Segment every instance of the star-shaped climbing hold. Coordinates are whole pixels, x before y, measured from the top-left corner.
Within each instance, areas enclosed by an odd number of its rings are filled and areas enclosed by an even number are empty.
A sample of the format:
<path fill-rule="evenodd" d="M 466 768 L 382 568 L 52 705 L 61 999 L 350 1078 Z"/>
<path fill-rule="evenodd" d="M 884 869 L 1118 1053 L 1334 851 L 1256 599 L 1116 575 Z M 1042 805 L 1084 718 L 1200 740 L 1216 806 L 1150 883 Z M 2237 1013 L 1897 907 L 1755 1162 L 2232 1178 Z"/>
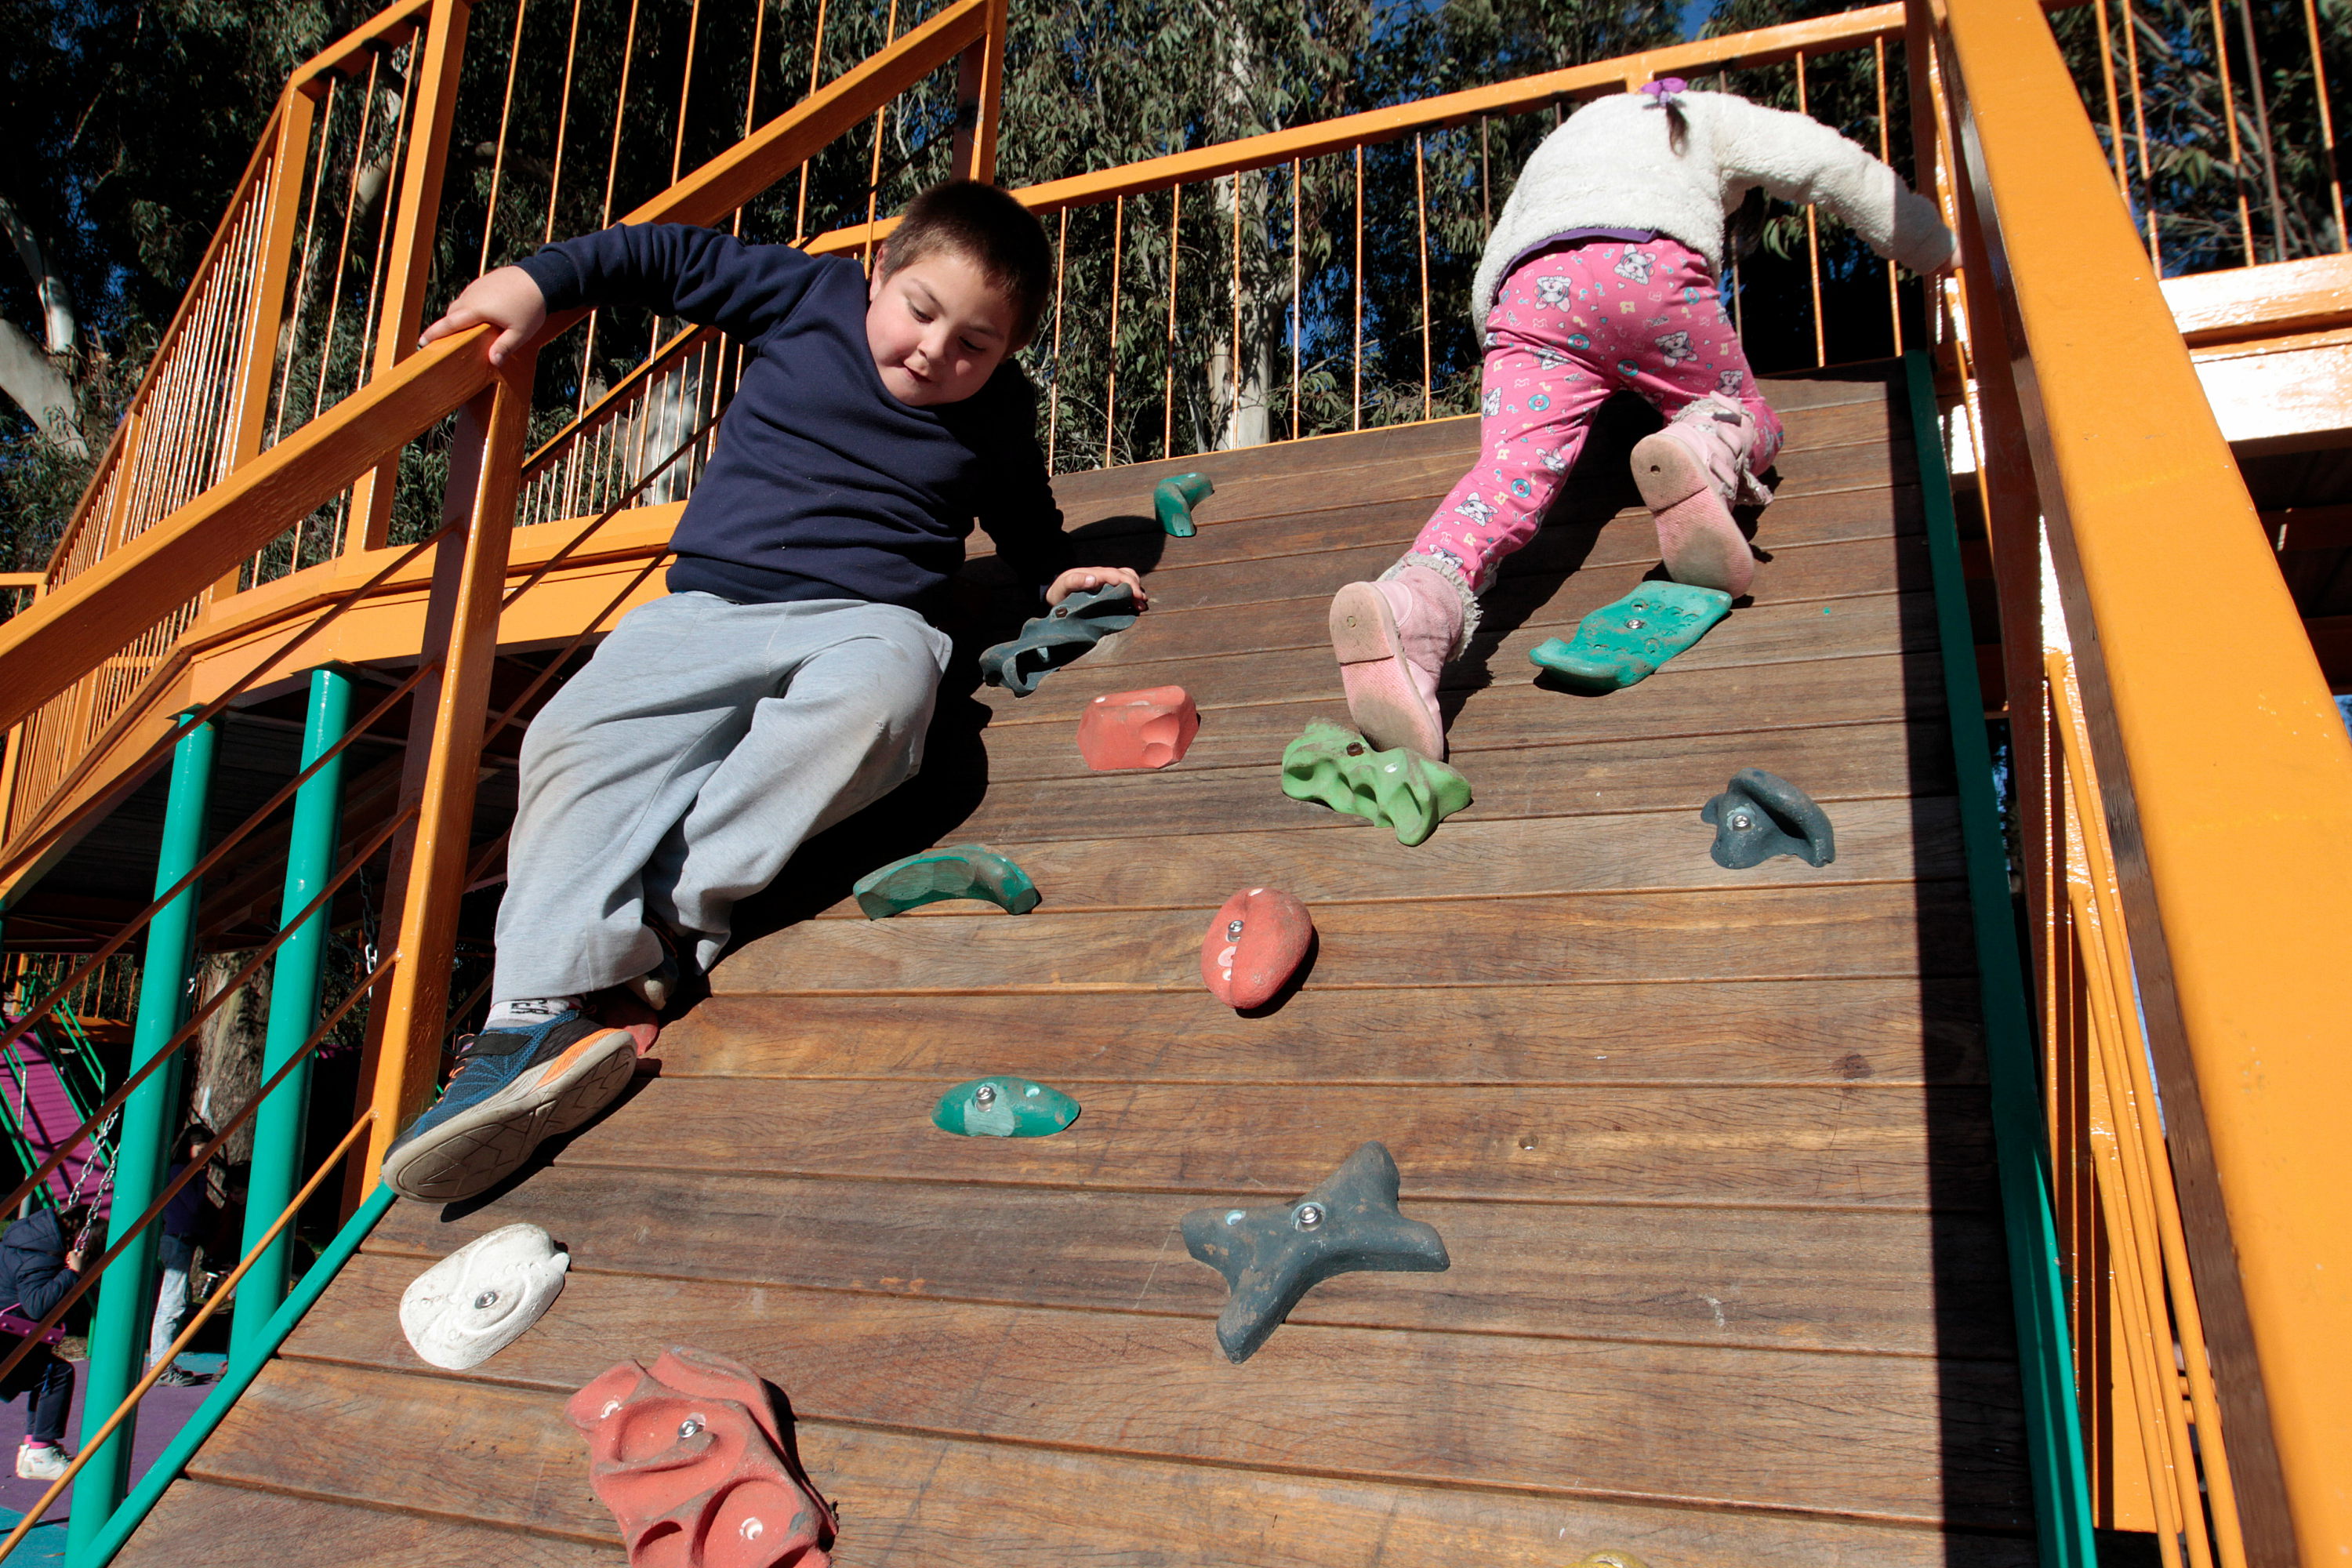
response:
<path fill-rule="evenodd" d="M 1231 1291 L 1217 1325 L 1218 1342 L 1230 1362 L 1242 1363 L 1255 1352 L 1311 1288 L 1336 1274 L 1351 1271 L 1445 1271 L 1451 1262 L 1436 1228 L 1399 1214 L 1399 1171 L 1388 1150 L 1379 1142 L 1367 1142 L 1309 1194 L 1277 1207 L 1199 1209 L 1185 1215 L 1181 1227 L 1191 1256 L 1224 1275 Z"/>

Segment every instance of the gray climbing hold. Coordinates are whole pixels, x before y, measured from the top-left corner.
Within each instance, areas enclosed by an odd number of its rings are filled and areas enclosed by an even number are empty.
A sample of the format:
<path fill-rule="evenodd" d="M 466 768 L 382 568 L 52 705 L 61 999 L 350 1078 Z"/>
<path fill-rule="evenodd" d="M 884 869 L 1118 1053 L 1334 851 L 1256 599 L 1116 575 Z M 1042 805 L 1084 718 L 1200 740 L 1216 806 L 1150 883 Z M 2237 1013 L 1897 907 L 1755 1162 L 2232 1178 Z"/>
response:
<path fill-rule="evenodd" d="M 1701 811 L 1702 820 L 1717 829 L 1710 853 L 1717 863 L 1729 868 L 1748 868 L 1780 855 L 1794 856 L 1817 868 L 1835 858 L 1833 827 L 1826 813 L 1798 787 L 1763 770 L 1745 768 L 1734 774 L 1725 792 L 1707 802 Z"/>
<path fill-rule="evenodd" d="M 1444 1272 L 1451 1261 L 1436 1228 L 1399 1214 L 1399 1173 L 1390 1152 L 1377 1141 L 1360 1146 L 1330 1176 L 1302 1198 L 1290 1204 L 1250 1208 L 1210 1207 L 1187 1214 L 1181 1226 L 1192 1257 L 1223 1274 L 1231 1292 L 1216 1325 L 1218 1343 L 1229 1360 L 1238 1364 L 1255 1352 L 1311 1288 L 1336 1274 L 1351 1271 Z"/>
<path fill-rule="evenodd" d="M 1018 638 L 989 647 L 979 658 L 982 676 L 987 684 L 1003 687 L 1018 698 L 1030 695 L 1045 674 L 1071 663 L 1091 649 L 1104 636 L 1130 627 L 1139 616 L 1131 589 L 1116 582 L 1096 591 L 1072 593 L 1044 616 L 1026 621 Z"/>

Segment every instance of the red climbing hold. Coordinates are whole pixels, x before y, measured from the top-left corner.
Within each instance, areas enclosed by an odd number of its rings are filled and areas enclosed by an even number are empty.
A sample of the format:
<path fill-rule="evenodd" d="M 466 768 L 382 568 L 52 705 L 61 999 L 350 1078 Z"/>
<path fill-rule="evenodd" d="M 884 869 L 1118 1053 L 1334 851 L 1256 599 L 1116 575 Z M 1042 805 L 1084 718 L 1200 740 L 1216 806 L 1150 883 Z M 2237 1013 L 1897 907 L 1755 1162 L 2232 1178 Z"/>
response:
<path fill-rule="evenodd" d="M 1213 995 L 1239 1011 L 1262 1006 L 1284 988 L 1305 960 L 1316 932 L 1307 907 L 1287 891 L 1255 887 L 1234 893 L 1214 915 L 1202 943 L 1200 961 L 1203 980 Z"/>
<path fill-rule="evenodd" d="M 1200 721 L 1194 702 L 1181 687 L 1168 686 L 1099 696 L 1086 708 L 1080 719 L 1077 740 L 1079 751 L 1091 770 L 1163 768 L 1181 759 L 1196 731 Z"/>
<path fill-rule="evenodd" d="M 708 1351 L 678 1346 L 663 1354 L 649 1372 L 634 1360 L 624 1361 L 581 1389 L 566 1405 L 567 1415 L 588 1437 L 593 1490 L 619 1521 L 632 1568 L 828 1568 L 835 1524 L 831 1511 L 807 1479 L 762 1381 L 747 1367 Z"/>

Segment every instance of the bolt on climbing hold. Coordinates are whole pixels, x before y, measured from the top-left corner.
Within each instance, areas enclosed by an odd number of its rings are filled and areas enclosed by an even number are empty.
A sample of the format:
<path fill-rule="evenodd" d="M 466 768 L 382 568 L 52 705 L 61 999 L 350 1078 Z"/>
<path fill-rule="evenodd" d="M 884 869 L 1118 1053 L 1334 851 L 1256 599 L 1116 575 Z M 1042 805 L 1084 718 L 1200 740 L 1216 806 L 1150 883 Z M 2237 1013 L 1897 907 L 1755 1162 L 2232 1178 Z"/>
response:
<path fill-rule="evenodd" d="M 1644 582 L 1622 598 L 1584 616 L 1572 639 L 1551 637 L 1529 652 L 1530 661 L 1572 688 L 1593 692 L 1613 691 L 1638 683 L 1671 658 L 1688 649 L 1728 613 L 1732 596 L 1719 590 L 1672 582 Z"/>
<path fill-rule="evenodd" d="M 570 1260 L 541 1226 L 520 1222 L 493 1230 L 463 1246 L 416 1277 L 403 1293 L 399 1314 L 404 1335 L 416 1353 L 430 1364 L 448 1370 L 467 1370 L 488 1360 L 534 1325 L 562 1289 Z"/>
<path fill-rule="evenodd" d="M 1260 887 L 1235 891 L 1213 917 L 1202 946 L 1200 963 L 1204 984 L 1218 1000 L 1240 1011 L 1263 1006 L 1283 990 L 1305 962 L 1316 935 L 1307 908 L 1293 895 L 1280 889 Z"/>
<path fill-rule="evenodd" d="M 965 1136 L 1017 1137 L 1046 1137 L 1066 1129 L 1081 1112 L 1080 1103 L 1058 1090 L 1018 1077 L 1000 1076 L 959 1084 L 942 1094 L 932 1113 L 932 1123 L 943 1131 Z"/>
<path fill-rule="evenodd" d="M 1325 1181 L 1295 1203 L 1239 1210 L 1199 1209 L 1185 1215 L 1181 1227 L 1192 1258 L 1217 1269 L 1228 1281 L 1230 1295 L 1217 1322 L 1217 1342 L 1227 1358 L 1237 1364 L 1255 1353 L 1311 1288 L 1339 1273 L 1353 1271 L 1444 1272 L 1451 1261 L 1436 1228 L 1402 1215 L 1398 1208 L 1400 1179 L 1393 1159 L 1382 1143 L 1364 1142 Z"/>
<path fill-rule="evenodd" d="M 1176 537 L 1192 537 L 1197 531 L 1191 510 L 1213 494 L 1214 487 L 1210 479 L 1199 473 L 1188 473 L 1162 479 L 1153 491 L 1156 515 L 1166 535 Z"/>
<path fill-rule="evenodd" d="M 1041 897 L 1033 880 L 1018 865 L 1002 854 L 975 843 L 905 857 L 859 879 L 852 887 L 856 900 L 869 921 L 888 918 L 926 904 L 950 900 L 970 899 L 991 902 L 1011 914 L 1024 914 L 1037 906 Z"/>
<path fill-rule="evenodd" d="M 1355 732 L 1324 721 L 1313 721 L 1284 751 L 1281 787 L 1292 798 L 1319 803 L 1391 828 L 1402 845 L 1415 846 L 1426 840 L 1444 819 L 1469 805 L 1473 797 L 1468 781 L 1454 770 L 1405 748 L 1375 752 Z"/>
<path fill-rule="evenodd" d="M 1097 696 L 1080 714 L 1076 745 L 1087 766 L 1092 770 L 1157 769 L 1181 760 L 1200 725 L 1195 703 L 1181 686 L 1166 686 Z"/>
<path fill-rule="evenodd" d="M 1798 787 L 1763 770 L 1745 767 L 1734 774 L 1725 792 L 1710 799 L 1701 810 L 1702 820 L 1717 827 L 1710 853 L 1717 864 L 1732 868 L 1748 868 L 1776 856 L 1790 855 L 1818 868 L 1835 859 L 1833 826 L 1825 812 Z"/>
<path fill-rule="evenodd" d="M 1023 698 L 1033 693 L 1044 676 L 1081 658 L 1105 636 L 1130 627 L 1139 616 L 1132 590 L 1122 583 L 1113 583 L 1097 590 L 1071 593 L 1045 615 L 1026 621 L 1019 637 L 984 650 L 978 658 L 983 679 Z"/>

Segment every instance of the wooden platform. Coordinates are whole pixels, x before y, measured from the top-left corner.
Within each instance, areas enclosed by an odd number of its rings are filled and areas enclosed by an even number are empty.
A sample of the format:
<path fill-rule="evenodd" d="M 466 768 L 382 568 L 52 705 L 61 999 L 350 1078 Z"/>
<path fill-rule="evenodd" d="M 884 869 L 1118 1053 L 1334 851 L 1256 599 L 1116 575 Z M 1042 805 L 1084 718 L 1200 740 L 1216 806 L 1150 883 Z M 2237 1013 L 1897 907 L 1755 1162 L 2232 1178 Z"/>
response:
<path fill-rule="evenodd" d="M 1602 442 L 1577 481 L 1583 500 L 1512 563 L 1452 691 L 1455 758 L 1478 799 L 1421 848 L 1278 793 L 1277 753 L 1309 717 L 1345 718 L 1322 629 L 1328 592 L 1391 560 L 1469 458 L 1475 428 L 1463 420 L 1070 478 L 1059 489 L 1094 554 L 1150 565 L 1154 607 L 1139 625 L 1021 702 L 950 680 L 924 778 L 803 854 L 630 1100 L 470 1213 L 396 1207 L 130 1546 L 124 1563 L 320 1564 L 620 1562 L 562 1401 L 615 1360 L 690 1342 L 747 1360 L 791 1393 L 810 1471 L 841 1509 L 838 1562 L 854 1565 L 1565 1564 L 1612 1547 L 1661 1568 L 1897 1568 L 2031 1562 L 2030 1495 L 1992 1178 L 1970 945 L 1906 419 L 1880 378 L 1775 383 L 1790 432 L 1754 601 L 1646 684 L 1601 700 L 1537 689 L 1525 651 L 1649 573 L 1655 542 Z M 1442 1230 L 1454 1262 L 1445 1275 L 1349 1275 L 1317 1289 L 1246 1365 L 1225 1364 L 1211 1337 L 1223 1283 L 1187 1256 L 1175 1225 L 1193 1206 L 1293 1197 L 1375 1137 L 1402 1167 L 1406 1211 Z M 431 1257 L 518 1218 L 548 1226 L 573 1252 L 571 1284 L 541 1325 L 469 1377 L 424 1367 L 400 1337 L 396 1297 Z M 1195 958 L 1208 913 L 1239 885 L 1284 885 L 1314 907 L 1322 948 L 1306 987 L 1270 1016 L 1239 1018 L 1202 992 Z M 840 900 L 850 876 L 924 843 L 977 839 L 1012 854 L 1045 892 L 1027 918 L 958 904 L 870 924 Z M 1833 865 L 1717 868 L 1697 808 L 1741 764 L 1797 780 L 1836 818 Z M 1089 775 L 1072 744 L 1076 713 L 1098 692 L 1174 681 L 1195 694 L 1204 723 L 1190 757 L 1164 774 Z M 927 1109 L 947 1083 L 999 1070 L 1055 1083 L 1087 1108 L 1068 1133 L 1043 1141 L 956 1140 L 931 1129 Z M 1142 520 L 1153 481 L 1182 468 L 1216 479 L 1198 538 L 1166 542 Z"/>

